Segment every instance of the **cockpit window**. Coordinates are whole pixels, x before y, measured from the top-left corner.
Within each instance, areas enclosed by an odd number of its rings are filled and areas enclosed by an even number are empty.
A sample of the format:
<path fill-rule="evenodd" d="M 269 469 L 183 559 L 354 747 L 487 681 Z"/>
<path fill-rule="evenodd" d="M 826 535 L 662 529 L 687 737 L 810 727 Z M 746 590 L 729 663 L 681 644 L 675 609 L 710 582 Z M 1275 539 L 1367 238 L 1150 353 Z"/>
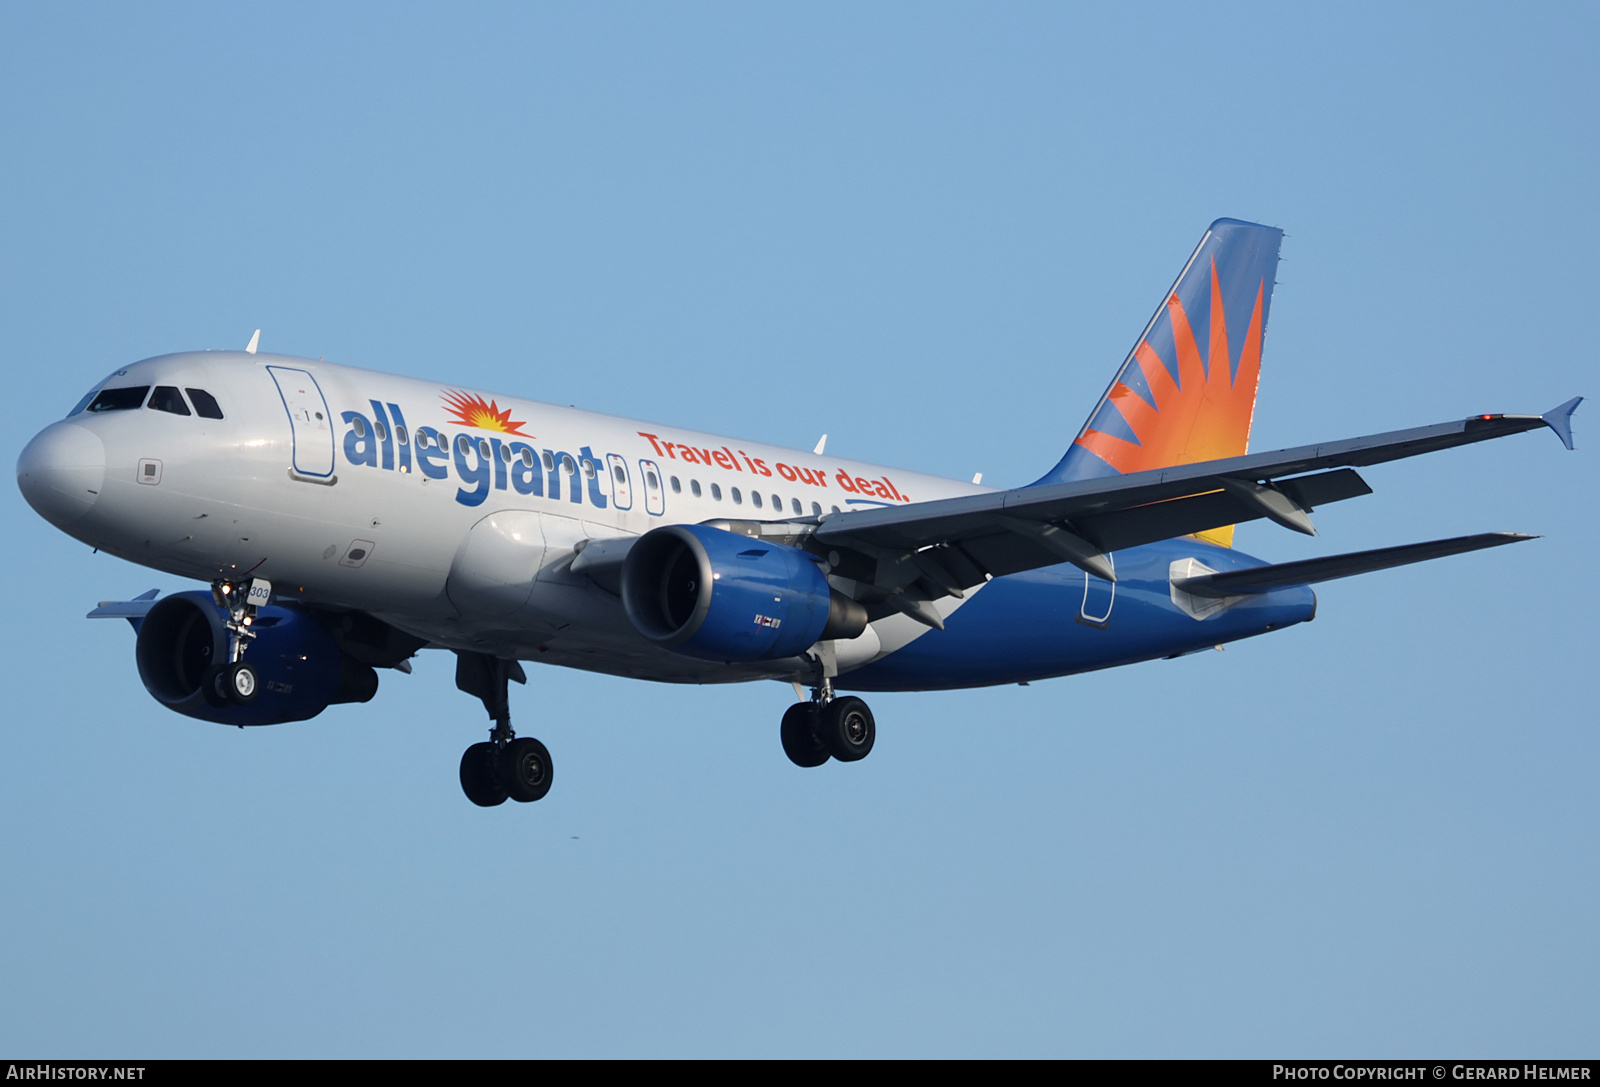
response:
<path fill-rule="evenodd" d="M 219 420 L 224 418 L 221 408 L 216 399 L 207 390 L 192 388 L 185 389 L 194 407 L 196 412 L 200 417 Z"/>
<path fill-rule="evenodd" d="M 147 404 L 148 408 L 177 415 L 188 416 L 192 413 L 176 387 L 170 386 L 159 386 L 154 389 Z"/>
<path fill-rule="evenodd" d="M 143 386 L 102 389 L 85 410 L 95 413 L 135 409 L 141 406 L 150 387 Z"/>

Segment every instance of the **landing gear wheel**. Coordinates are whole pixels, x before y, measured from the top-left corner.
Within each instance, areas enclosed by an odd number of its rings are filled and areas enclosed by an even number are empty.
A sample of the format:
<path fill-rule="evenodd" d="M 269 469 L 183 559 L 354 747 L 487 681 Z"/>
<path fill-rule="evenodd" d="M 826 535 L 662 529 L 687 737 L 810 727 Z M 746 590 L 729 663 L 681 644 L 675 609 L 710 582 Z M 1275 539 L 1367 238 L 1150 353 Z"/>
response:
<path fill-rule="evenodd" d="M 875 723 L 871 711 L 862 699 L 852 696 L 836 697 L 823 708 L 820 715 L 819 730 L 822 741 L 831 755 L 842 762 L 856 761 L 865 757 L 872 749 L 875 739 Z"/>
<path fill-rule="evenodd" d="M 252 666 L 242 661 L 218 666 L 208 673 L 205 693 L 208 701 L 217 706 L 248 703 L 255 698 L 259 687 L 258 676 Z"/>
<path fill-rule="evenodd" d="M 502 797 L 507 796 L 519 802 L 532 802 L 543 798 L 551 787 L 553 776 L 553 764 L 547 749 L 539 740 L 529 737 L 513 739 L 497 754 L 503 789 Z"/>
<path fill-rule="evenodd" d="M 793 705 L 784 713 L 780 728 L 780 736 L 785 755 L 797 766 L 808 768 L 823 765 L 830 757 L 829 750 L 819 737 L 817 729 L 818 709 L 814 702 L 801 702 Z"/>
<path fill-rule="evenodd" d="M 481 807 L 490 807 L 503 804 L 508 796 L 505 786 L 501 783 L 498 771 L 499 753 L 493 743 L 483 742 L 472 745 L 466 749 L 460 764 L 460 780 L 463 791 L 470 801 Z"/>
<path fill-rule="evenodd" d="M 222 675 L 227 665 L 211 665 L 203 674 L 200 685 L 200 693 L 208 705 L 217 708 L 223 708 L 229 704 Z"/>

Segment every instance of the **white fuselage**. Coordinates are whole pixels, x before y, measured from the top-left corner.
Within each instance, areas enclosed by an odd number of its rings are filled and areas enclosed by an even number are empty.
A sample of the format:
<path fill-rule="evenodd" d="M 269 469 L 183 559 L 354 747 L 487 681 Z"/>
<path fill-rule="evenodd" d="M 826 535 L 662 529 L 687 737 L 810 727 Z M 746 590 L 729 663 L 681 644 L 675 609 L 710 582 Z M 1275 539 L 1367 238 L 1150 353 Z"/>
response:
<path fill-rule="evenodd" d="M 35 439 L 73 452 L 56 462 L 85 461 L 61 479 L 57 504 L 41 511 L 73 536 L 142 565 L 197 579 L 267 577 L 280 597 L 368 612 L 437 645 L 657 680 L 704 682 L 791 676 L 791 662 L 771 661 L 740 667 L 694 660 L 654 647 L 632 628 L 616 595 L 568 567 L 586 541 L 642 535 L 655 526 L 720 518 L 773 521 L 976 493 L 983 487 L 915 473 L 310 360 L 235 352 L 196 352 L 155 357 L 120 370 L 107 385 L 206 389 L 223 408 L 220 421 L 150 409 L 78 412 Z M 838 648 L 841 672 L 867 663 L 919 637 L 928 627 L 895 615 Z M 103 448 L 103 479 L 94 484 L 93 442 Z"/>

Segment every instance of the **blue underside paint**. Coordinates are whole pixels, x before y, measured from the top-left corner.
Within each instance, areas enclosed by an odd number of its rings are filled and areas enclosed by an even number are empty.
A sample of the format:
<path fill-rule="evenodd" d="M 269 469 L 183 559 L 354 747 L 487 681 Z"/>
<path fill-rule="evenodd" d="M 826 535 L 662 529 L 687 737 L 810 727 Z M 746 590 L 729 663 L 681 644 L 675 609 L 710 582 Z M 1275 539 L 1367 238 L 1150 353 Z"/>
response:
<path fill-rule="evenodd" d="M 931 631 L 877 662 L 837 678 L 838 689 L 865 691 L 936 690 L 1013 683 L 1076 673 L 1192 651 L 1267 632 L 1313 618 L 1316 598 L 1309 586 L 1296 586 L 1250 597 L 1206 619 L 1197 621 L 1172 601 L 1169 580 L 1170 563 L 1191 557 L 1218 571 L 1253 568 L 1265 563 L 1240 553 L 1184 537 L 1116 553 L 1115 562 L 1119 578 L 1109 621 L 1100 627 L 1081 621 L 1086 575 L 1075 566 L 1059 564 L 993 580 L 948 618 L 945 631 Z"/>

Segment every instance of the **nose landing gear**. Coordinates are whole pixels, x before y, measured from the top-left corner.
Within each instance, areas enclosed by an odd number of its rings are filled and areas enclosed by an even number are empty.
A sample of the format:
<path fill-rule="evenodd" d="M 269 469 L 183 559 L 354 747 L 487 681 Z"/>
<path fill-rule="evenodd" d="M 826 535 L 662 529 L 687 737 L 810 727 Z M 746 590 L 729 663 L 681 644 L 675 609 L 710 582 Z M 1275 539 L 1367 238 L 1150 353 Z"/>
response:
<path fill-rule="evenodd" d="M 460 763 L 460 784 L 469 801 L 481 807 L 494 807 L 510 799 L 525 803 L 540 800 L 548 793 L 553 779 L 553 762 L 543 743 L 531 737 L 516 737 L 510 725 L 508 689 L 509 681 L 526 682 L 520 664 L 483 654 L 457 651 L 457 687 L 480 698 L 494 723 L 489 741 L 470 745 Z"/>
<path fill-rule="evenodd" d="M 253 701 L 259 688 L 259 678 L 254 668 L 241 659 L 257 632 L 253 629 L 258 608 L 269 603 L 272 590 L 271 582 L 263 578 L 252 578 L 243 583 L 221 580 L 213 582 L 211 588 L 213 598 L 219 607 L 227 609 L 229 617 L 223 624 L 229 635 L 228 662 L 213 665 L 202 680 L 202 691 L 212 705 L 243 704 Z"/>

